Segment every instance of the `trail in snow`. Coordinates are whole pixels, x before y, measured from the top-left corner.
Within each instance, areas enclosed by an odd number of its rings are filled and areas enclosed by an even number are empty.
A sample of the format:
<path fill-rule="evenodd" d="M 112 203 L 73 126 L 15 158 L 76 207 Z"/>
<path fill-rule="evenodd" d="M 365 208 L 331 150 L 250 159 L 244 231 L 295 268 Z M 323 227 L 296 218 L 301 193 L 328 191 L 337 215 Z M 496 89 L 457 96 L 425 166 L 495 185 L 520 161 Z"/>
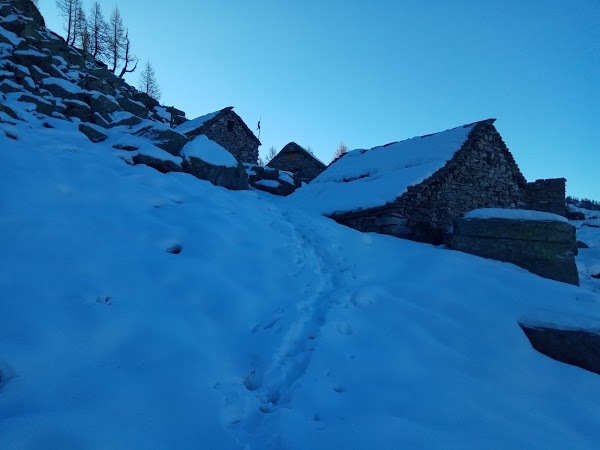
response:
<path fill-rule="evenodd" d="M 268 317 L 253 328 L 251 334 L 263 334 L 266 339 L 278 342 L 270 354 L 264 355 L 264 363 L 253 366 L 242 382 L 245 393 L 240 388 L 226 393 L 225 406 L 236 413 L 231 417 L 236 416 L 230 425 L 240 433 L 240 444 L 245 445 L 252 441 L 266 448 L 278 448 L 281 444 L 279 435 L 273 433 L 273 423 L 278 421 L 278 409 L 289 404 L 296 386 L 300 383 L 308 368 L 314 351 L 319 344 L 321 329 L 326 323 L 329 310 L 344 299 L 349 302 L 350 296 L 345 277 L 355 277 L 348 262 L 342 256 L 337 243 L 324 241 L 317 228 L 311 226 L 310 220 L 304 213 L 283 209 L 278 209 L 281 219 L 279 226 L 286 226 L 291 250 L 297 254 L 297 263 L 293 270 L 296 276 L 307 280 L 302 296 L 303 300 L 295 304 L 288 303 L 277 309 Z M 248 395 L 254 398 L 248 402 Z"/>

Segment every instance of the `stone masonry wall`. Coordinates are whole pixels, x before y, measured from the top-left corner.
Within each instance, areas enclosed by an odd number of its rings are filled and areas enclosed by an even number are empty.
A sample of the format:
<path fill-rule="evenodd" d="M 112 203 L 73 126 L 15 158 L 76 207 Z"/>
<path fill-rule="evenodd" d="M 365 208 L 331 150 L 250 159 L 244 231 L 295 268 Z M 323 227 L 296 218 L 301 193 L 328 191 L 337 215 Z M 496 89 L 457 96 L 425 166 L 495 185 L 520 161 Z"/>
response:
<path fill-rule="evenodd" d="M 259 142 L 253 134 L 247 127 L 239 116 L 233 111 L 229 110 L 219 114 L 212 120 L 207 123 L 206 127 L 202 127 L 202 133 L 229 151 L 238 161 L 246 163 L 256 164 L 258 160 L 258 152 Z"/>
<path fill-rule="evenodd" d="M 446 165 L 425 181 L 408 189 L 409 190 L 393 203 L 379 208 L 332 216 L 336 221 L 362 231 L 372 231 L 420 241 L 438 244 L 443 242 L 446 232 L 451 228 L 453 219 L 462 216 L 470 210 L 483 207 L 514 208 L 522 208 L 526 206 L 524 189 L 526 181 L 498 132 L 493 125 L 493 120 L 476 123 L 464 145 Z"/>
<path fill-rule="evenodd" d="M 298 178 L 305 182 L 310 182 L 320 174 L 326 167 L 325 165 L 313 157 L 298 145 L 291 142 L 267 164 L 268 167 L 291 172 Z M 297 145 L 298 150 L 286 151 L 284 150 L 291 144 Z"/>
<path fill-rule="evenodd" d="M 527 207 L 529 209 L 557 214 L 564 216 L 566 213 L 566 179 L 562 178 L 556 179 L 543 179 L 528 183 L 525 187 L 525 192 Z"/>

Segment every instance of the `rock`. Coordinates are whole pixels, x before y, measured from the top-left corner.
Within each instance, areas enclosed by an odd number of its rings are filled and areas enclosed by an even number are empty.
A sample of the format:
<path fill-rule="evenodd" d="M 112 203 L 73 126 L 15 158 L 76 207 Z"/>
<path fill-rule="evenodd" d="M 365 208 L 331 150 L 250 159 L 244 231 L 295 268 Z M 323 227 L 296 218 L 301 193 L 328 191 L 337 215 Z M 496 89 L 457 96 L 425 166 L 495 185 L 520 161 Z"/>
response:
<path fill-rule="evenodd" d="M 240 162 L 236 167 L 215 166 L 207 163 L 195 157 L 191 157 L 183 160 L 182 167 L 184 171 L 200 179 L 209 181 L 216 186 L 221 186 L 231 190 L 244 190 L 248 189 L 248 176 L 244 166 Z"/>
<path fill-rule="evenodd" d="M 27 94 L 23 94 L 19 97 L 19 101 L 32 103 L 36 105 L 36 109 L 39 113 L 47 115 L 51 115 L 55 109 L 55 105 L 48 101 L 40 97 L 35 96 Z"/>
<path fill-rule="evenodd" d="M 570 211 L 568 209 L 565 215 L 568 220 L 585 220 L 585 216 L 582 212 L 576 211 Z"/>
<path fill-rule="evenodd" d="M 185 136 L 175 131 L 168 128 L 158 128 L 153 126 L 149 126 L 141 129 L 134 133 L 134 135 L 149 139 L 154 145 L 166 151 L 175 156 L 178 156 L 181 150 L 189 141 Z"/>
<path fill-rule="evenodd" d="M 544 327 L 536 327 L 519 323 L 520 326 L 525 333 L 533 348 L 539 352 L 551 358 L 564 363 L 576 366 L 594 373 L 600 374 L 600 335 L 593 332 L 580 330 L 566 330 Z"/>
<path fill-rule="evenodd" d="M 118 103 L 124 110 L 144 119 L 148 117 L 150 111 L 143 104 L 133 101 L 126 97 L 118 97 L 117 100 Z"/>
<path fill-rule="evenodd" d="M 34 3 L 30 0 L 11 0 L 12 5 L 18 10 L 22 12 L 24 16 L 32 19 L 32 25 L 36 27 L 45 27 L 45 22 L 43 17 Z"/>
<path fill-rule="evenodd" d="M 101 115 L 107 122 L 111 121 L 110 117 L 110 113 L 122 110 L 119 104 L 114 101 L 110 98 L 101 94 L 92 96 L 89 100 L 89 104 L 91 108 L 93 113 L 97 113 Z"/>
<path fill-rule="evenodd" d="M 578 240 L 577 243 L 577 248 L 582 249 L 586 249 L 590 247 L 585 243 L 581 241 Z"/>
<path fill-rule="evenodd" d="M 275 195 L 286 196 L 291 194 L 302 184 L 300 180 L 295 177 L 290 173 L 267 167 L 256 165 L 246 164 L 247 169 L 249 176 L 249 182 L 252 187 L 258 190 L 268 192 Z"/>
<path fill-rule="evenodd" d="M 136 91 L 132 95 L 133 100 L 137 102 L 142 103 L 148 110 L 152 110 L 155 107 L 160 105 L 160 103 L 156 100 L 147 94 L 143 92 Z"/>
<path fill-rule="evenodd" d="M 82 123 L 78 125 L 79 131 L 86 135 L 91 142 L 96 143 L 101 142 L 109 138 L 108 136 L 99 131 L 95 125 Z"/>
<path fill-rule="evenodd" d="M 600 273 L 596 274 L 592 274 L 591 277 L 595 279 L 600 279 Z"/>
<path fill-rule="evenodd" d="M 163 160 L 142 154 L 139 154 L 132 157 L 134 164 L 141 164 L 146 165 L 155 169 L 162 173 L 175 172 L 182 172 L 183 170 L 181 166 L 172 161 Z"/>
<path fill-rule="evenodd" d="M 579 285 L 578 273 L 574 257 L 577 253 L 575 229 L 572 225 L 564 222 L 502 219 L 455 219 L 453 229 L 454 233 L 450 243 L 452 249 L 488 258 L 515 264 L 531 272 L 543 277 L 575 285 Z"/>

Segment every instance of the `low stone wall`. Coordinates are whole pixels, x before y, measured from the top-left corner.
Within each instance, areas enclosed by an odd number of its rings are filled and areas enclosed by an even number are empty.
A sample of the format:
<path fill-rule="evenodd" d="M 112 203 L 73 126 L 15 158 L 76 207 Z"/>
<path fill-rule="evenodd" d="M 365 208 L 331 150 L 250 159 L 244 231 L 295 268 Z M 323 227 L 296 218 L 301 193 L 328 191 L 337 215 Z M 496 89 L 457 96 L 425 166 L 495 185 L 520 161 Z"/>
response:
<path fill-rule="evenodd" d="M 574 256 L 577 252 L 575 227 L 565 222 L 526 220 L 496 219 L 455 219 L 454 224 L 454 232 L 450 244 L 452 249 L 491 259 L 512 263 L 540 276 L 569 284 L 580 285 Z"/>
<path fill-rule="evenodd" d="M 542 179 L 527 183 L 525 187 L 525 200 L 528 209 L 553 213 L 565 216 L 566 212 L 566 178 L 559 178 L 557 179 Z"/>

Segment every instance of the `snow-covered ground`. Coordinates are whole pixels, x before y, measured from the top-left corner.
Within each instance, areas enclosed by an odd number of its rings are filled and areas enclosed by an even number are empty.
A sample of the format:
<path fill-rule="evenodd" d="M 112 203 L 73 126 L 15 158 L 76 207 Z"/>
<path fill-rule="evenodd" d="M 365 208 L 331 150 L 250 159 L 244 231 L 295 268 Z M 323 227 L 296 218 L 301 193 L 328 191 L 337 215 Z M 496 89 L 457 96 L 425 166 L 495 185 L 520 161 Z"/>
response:
<path fill-rule="evenodd" d="M 579 253 L 576 259 L 580 278 L 580 285 L 585 288 L 600 294 L 600 211 L 577 208 L 572 205 L 568 205 L 570 210 L 580 212 L 584 214 L 586 220 L 575 220 L 570 222 L 577 228 L 577 239 L 586 245 L 588 248 L 580 248 Z"/>
<path fill-rule="evenodd" d="M 252 191 L 232 192 L 182 173 L 161 174 L 145 166 L 128 166 L 108 143 L 92 144 L 68 122 L 48 119 L 49 129 L 31 119 L 30 124 L 1 125 L 0 249 L 0 449 L 205 448 L 224 449 L 525 448 L 596 448 L 600 439 L 600 376 L 553 360 L 533 350 L 518 324 L 519 320 L 564 322 L 570 327 L 600 328 L 600 297 L 592 291 L 544 279 L 511 265 L 381 235 L 359 233 L 299 207 L 288 199 Z M 598 245 L 598 228 L 580 229 L 580 240 Z"/>

